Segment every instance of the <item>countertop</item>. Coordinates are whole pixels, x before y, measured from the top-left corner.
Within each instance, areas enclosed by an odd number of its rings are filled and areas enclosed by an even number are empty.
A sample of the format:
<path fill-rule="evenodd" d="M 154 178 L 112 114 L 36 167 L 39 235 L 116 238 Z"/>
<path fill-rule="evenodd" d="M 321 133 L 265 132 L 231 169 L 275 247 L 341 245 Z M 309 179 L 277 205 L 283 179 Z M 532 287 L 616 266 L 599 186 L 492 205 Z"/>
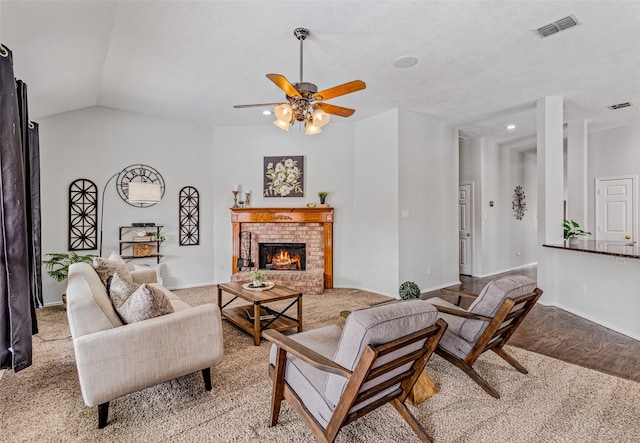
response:
<path fill-rule="evenodd" d="M 597 241 L 593 240 L 581 240 L 574 243 L 569 243 L 568 241 L 558 244 L 543 244 L 544 247 L 554 248 L 568 250 L 606 255 L 633 258 L 640 258 L 640 246 L 634 242 Z"/>

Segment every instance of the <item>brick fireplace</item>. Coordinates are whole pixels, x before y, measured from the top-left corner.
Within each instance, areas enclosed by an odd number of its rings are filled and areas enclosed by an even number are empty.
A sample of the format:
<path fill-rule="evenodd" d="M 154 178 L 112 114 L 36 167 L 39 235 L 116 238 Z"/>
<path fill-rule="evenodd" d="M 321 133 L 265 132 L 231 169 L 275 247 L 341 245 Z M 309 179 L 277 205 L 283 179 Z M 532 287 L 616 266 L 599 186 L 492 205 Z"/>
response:
<path fill-rule="evenodd" d="M 278 270 L 271 267 L 266 267 L 267 279 L 308 294 L 321 294 L 324 288 L 333 288 L 333 208 L 231 208 L 232 236 L 232 244 L 233 248 L 231 281 L 242 281 L 249 280 L 248 271 L 241 272 L 238 262 L 240 257 L 241 243 L 240 234 L 251 232 L 251 260 L 257 268 L 260 262 L 260 244 L 303 244 L 305 249 L 304 270 L 294 266 L 294 270 Z"/>

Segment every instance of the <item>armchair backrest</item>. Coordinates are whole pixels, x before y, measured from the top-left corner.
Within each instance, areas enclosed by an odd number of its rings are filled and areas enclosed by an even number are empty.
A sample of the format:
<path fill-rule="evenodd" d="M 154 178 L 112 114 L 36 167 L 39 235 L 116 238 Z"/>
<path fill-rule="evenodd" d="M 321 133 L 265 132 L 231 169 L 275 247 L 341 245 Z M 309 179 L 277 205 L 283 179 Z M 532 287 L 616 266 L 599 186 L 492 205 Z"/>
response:
<path fill-rule="evenodd" d="M 494 280 L 487 284 L 469 308 L 468 312 L 489 317 L 493 317 L 498 311 L 506 298 L 515 299 L 523 295 L 532 293 L 536 288 L 536 282 L 525 276 L 519 275 L 515 275 Z M 477 341 L 488 325 L 486 321 L 471 319 L 466 319 L 462 324 L 460 328 L 459 335 L 466 340 L 473 343 Z"/>
<path fill-rule="evenodd" d="M 421 300 L 411 300 L 386 303 L 354 311 L 348 316 L 337 348 L 332 360 L 350 370 L 354 370 L 358 364 L 365 350 L 371 346 L 382 345 L 423 330 L 435 324 L 437 317 L 437 310 L 427 303 Z M 348 380 L 342 376 L 330 374 L 327 379 L 325 398 L 335 406 L 340 400 Z M 418 340 L 376 359 L 372 368 L 378 367 L 400 356 L 412 353 L 423 347 L 428 336 Z M 409 369 L 413 363 L 412 360 L 400 366 L 364 383 L 361 387 L 360 391 L 368 389 L 374 385 L 378 385 Z M 397 389 L 400 382 L 388 388 L 385 392 Z"/>

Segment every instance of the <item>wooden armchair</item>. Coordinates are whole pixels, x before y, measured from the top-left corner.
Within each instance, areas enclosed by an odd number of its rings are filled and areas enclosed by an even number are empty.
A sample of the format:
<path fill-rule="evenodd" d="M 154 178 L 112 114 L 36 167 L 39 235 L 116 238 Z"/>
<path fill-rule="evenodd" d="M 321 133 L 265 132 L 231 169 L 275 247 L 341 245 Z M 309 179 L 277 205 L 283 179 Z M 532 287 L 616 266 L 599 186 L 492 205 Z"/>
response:
<path fill-rule="evenodd" d="M 525 374 L 529 372 L 514 358 L 506 352 L 503 348 L 542 294 L 541 290 L 537 288 L 534 281 L 524 276 L 513 276 L 495 280 L 486 285 L 479 295 L 467 294 L 457 290 L 442 289 L 441 292 L 456 296 L 456 305 L 436 297 L 425 300 L 438 309 L 440 318 L 445 320 L 449 326 L 438 346 L 436 353 L 462 370 L 489 394 L 499 399 L 501 397 L 472 367 L 483 352 L 492 350 L 520 372 Z M 470 297 L 475 299 L 467 311 L 459 307 L 460 297 Z"/>
<path fill-rule="evenodd" d="M 421 299 L 383 304 L 355 311 L 347 317 L 344 330 L 334 325 L 287 336 L 272 330 L 263 331 L 263 336 L 272 343 L 269 371 L 274 382 L 269 426 L 277 425 L 282 400 L 286 399 L 320 442 L 333 442 L 342 427 L 383 405 L 390 402 L 423 441 L 431 441 L 425 430 L 406 407 L 405 400 L 437 345 L 446 328 L 446 323 L 437 319 L 437 310 Z"/>

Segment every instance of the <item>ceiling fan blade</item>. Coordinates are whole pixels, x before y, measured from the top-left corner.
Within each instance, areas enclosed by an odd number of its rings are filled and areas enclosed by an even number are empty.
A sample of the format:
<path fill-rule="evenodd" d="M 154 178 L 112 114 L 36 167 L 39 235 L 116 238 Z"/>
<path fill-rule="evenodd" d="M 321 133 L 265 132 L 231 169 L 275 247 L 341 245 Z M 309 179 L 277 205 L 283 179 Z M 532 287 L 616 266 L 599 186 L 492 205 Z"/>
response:
<path fill-rule="evenodd" d="M 279 88 L 283 90 L 287 96 L 303 97 L 294 87 L 284 76 L 277 74 L 267 74 L 266 77 L 276 84 Z"/>
<path fill-rule="evenodd" d="M 317 103 L 316 107 L 330 114 L 331 114 L 343 117 L 348 117 L 354 114 L 356 110 L 352 109 L 343 107 L 329 104 L 325 103 Z"/>
<path fill-rule="evenodd" d="M 366 88 L 366 84 L 360 80 L 356 80 L 337 86 L 318 92 L 313 95 L 313 99 L 318 101 L 322 101 L 326 100 L 343 95 L 355 92 Z"/>
<path fill-rule="evenodd" d="M 236 105 L 232 106 L 235 108 L 245 108 L 258 107 L 275 106 L 281 104 L 281 102 L 279 103 L 270 103 L 256 104 Z"/>

